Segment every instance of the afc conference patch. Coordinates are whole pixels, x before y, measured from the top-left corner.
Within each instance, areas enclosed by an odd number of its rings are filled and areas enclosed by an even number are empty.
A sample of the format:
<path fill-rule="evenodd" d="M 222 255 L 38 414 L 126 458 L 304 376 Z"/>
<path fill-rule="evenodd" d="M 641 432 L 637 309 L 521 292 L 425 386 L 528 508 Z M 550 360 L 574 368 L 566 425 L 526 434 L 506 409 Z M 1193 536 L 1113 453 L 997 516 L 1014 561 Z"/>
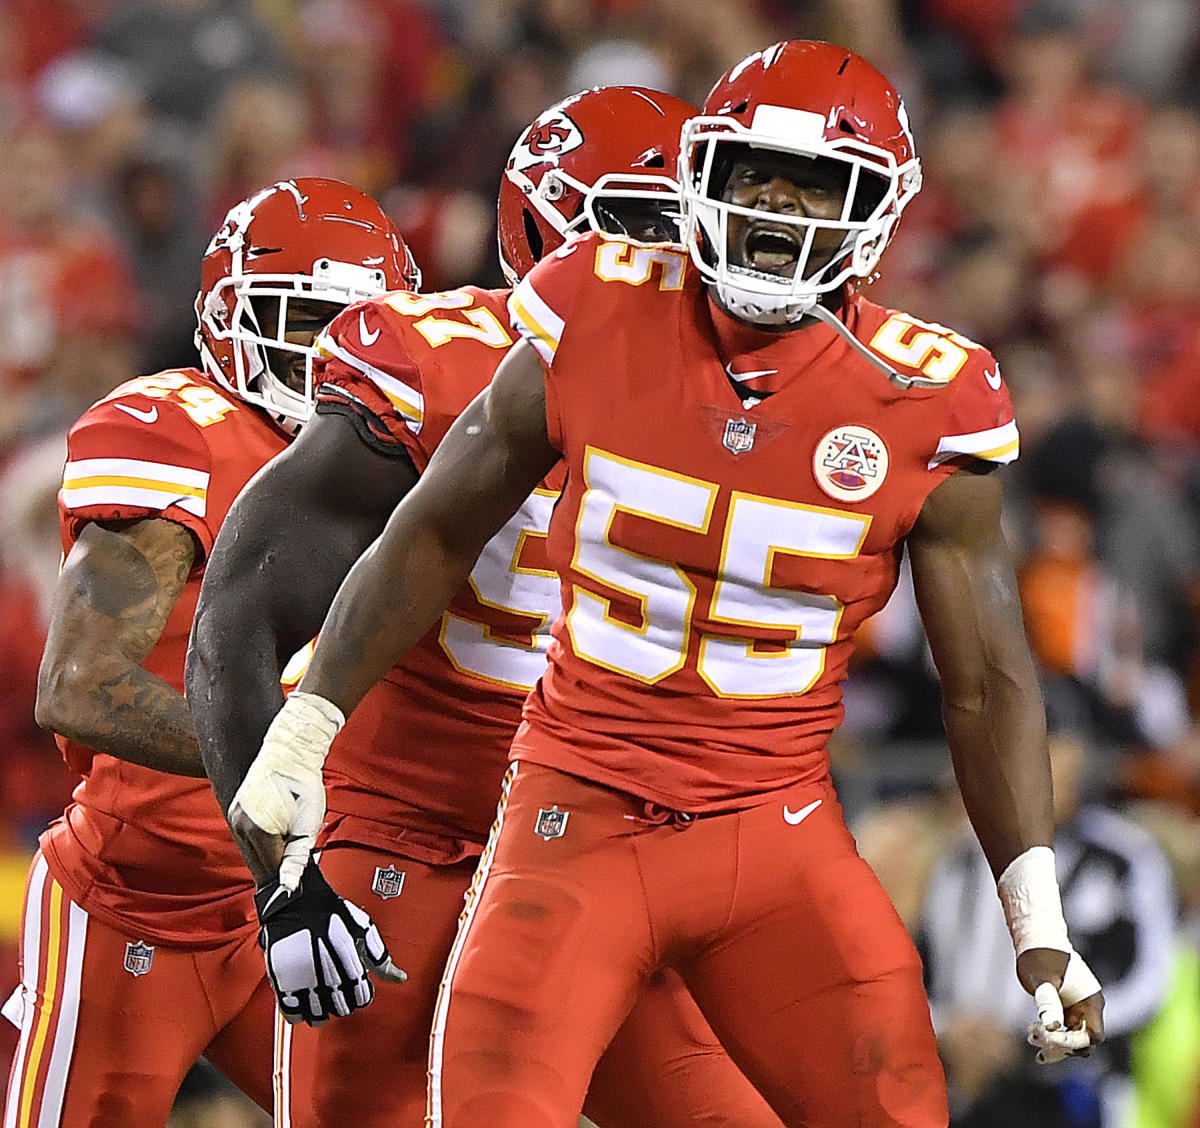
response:
<path fill-rule="evenodd" d="M 569 811 L 561 811 L 556 804 L 549 809 L 538 809 L 535 829 L 535 833 L 542 837 L 544 841 L 563 837 L 569 816 Z"/>
<path fill-rule="evenodd" d="M 386 867 L 376 867 L 372 884 L 372 891 L 382 899 L 389 899 L 400 895 L 403 888 L 406 872 L 397 870 L 392 864 Z"/>
<path fill-rule="evenodd" d="M 861 501 L 871 496 L 882 486 L 888 471 L 889 460 L 887 448 L 879 435 L 867 428 L 855 425 L 845 425 L 828 432 L 818 443 L 813 455 L 813 472 L 819 486 L 829 496 L 841 501 Z"/>
<path fill-rule="evenodd" d="M 151 970 L 155 948 L 140 941 L 127 943 L 125 951 L 124 962 L 124 969 L 135 977 L 146 974 Z"/>
<path fill-rule="evenodd" d="M 757 424 L 749 422 L 743 418 L 726 420 L 722 440 L 722 445 L 735 455 L 747 452 L 753 448 Z"/>

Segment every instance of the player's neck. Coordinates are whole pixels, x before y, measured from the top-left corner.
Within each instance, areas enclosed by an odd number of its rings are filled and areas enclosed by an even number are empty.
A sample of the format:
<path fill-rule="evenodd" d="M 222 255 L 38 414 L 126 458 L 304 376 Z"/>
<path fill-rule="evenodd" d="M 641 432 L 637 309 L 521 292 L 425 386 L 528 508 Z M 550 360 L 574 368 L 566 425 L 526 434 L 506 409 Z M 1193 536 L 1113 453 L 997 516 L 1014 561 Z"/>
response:
<path fill-rule="evenodd" d="M 722 307 L 714 292 L 710 288 L 706 293 L 710 316 L 720 348 L 722 356 L 733 356 L 754 352 L 768 347 L 783 336 L 798 333 L 807 333 L 824 324 L 815 318 L 805 317 L 797 322 L 779 326 L 762 326 L 740 320 Z M 843 292 L 835 295 L 828 295 L 827 305 L 841 316 L 845 298 Z"/>

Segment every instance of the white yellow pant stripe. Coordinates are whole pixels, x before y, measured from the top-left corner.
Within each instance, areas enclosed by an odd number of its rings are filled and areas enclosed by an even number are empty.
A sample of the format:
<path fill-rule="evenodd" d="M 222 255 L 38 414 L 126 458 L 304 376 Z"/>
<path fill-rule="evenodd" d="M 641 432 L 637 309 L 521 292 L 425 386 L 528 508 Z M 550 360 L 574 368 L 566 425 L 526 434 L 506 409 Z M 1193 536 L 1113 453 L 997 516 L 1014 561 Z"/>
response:
<path fill-rule="evenodd" d="M 51 876 L 40 852 L 31 871 L 23 930 L 23 976 L 15 1018 L 6 1005 L 5 1016 L 13 1017 L 21 1032 L 4 1113 L 3 1128 L 59 1128 L 75 1039 L 88 914 L 69 899 L 65 930 L 62 916 L 63 890 Z M 38 1101 L 37 1081 L 48 1054 L 45 1081 Z M 47 913 L 43 909 L 47 886 L 49 891 Z"/>
<path fill-rule="evenodd" d="M 443 1128 L 442 1092 L 444 1040 L 453 979 L 493 861 L 510 792 L 518 771 L 518 762 L 512 762 L 505 777 L 495 819 L 466 897 L 455 940 L 450 951 L 439 988 L 430 1040 L 427 1118 L 429 1128 Z"/>
<path fill-rule="evenodd" d="M 291 1128 L 290 1091 L 290 1057 L 292 1046 L 292 1025 L 286 1022 L 277 1007 L 275 1014 L 274 1061 L 274 1128 Z"/>

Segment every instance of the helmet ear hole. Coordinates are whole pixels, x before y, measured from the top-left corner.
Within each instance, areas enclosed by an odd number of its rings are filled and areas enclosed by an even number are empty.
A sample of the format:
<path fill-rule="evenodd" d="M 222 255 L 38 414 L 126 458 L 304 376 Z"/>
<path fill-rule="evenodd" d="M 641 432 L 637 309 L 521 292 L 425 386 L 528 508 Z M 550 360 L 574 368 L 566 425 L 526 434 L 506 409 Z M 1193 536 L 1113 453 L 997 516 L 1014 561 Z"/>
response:
<path fill-rule="evenodd" d="M 542 258 L 544 244 L 542 236 L 538 228 L 534 217 L 529 209 L 523 209 L 523 222 L 526 239 L 530 250 L 533 262 L 538 262 Z"/>

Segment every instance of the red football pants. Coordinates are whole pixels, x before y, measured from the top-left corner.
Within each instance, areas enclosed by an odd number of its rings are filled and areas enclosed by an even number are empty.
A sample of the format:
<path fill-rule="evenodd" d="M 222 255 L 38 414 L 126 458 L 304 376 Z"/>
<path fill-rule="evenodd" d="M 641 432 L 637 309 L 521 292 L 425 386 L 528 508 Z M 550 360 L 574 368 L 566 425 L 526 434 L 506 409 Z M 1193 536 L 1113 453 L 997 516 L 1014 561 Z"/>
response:
<path fill-rule="evenodd" d="M 271 1034 L 275 1003 L 256 938 L 252 933 L 215 949 L 199 951 L 153 945 L 152 956 L 136 946 L 141 938 L 116 932 L 70 900 L 48 871 L 40 852 L 35 858 L 27 887 L 21 942 L 20 1044 L 11 1069 L 3 1128 L 154 1128 L 165 1124 L 186 1071 L 203 1055 L 266 1110 L 271 1108 Z"/>
<path fill-rule="evenodd" d="M 379 984 L 370 1006 L 316 1028 L 277 1022 L 277 1049 L 280 1068 L 276 1124 L 280 1128 L 424 1128 L 429 1036 L 442 973 L 475 866 L 475 859 L 455 865 L 431 866 L 362 846 L 340 844 L 323 852 L 320 867 L 335 890 L 366 909 L 381 931 L 394 961 L 410 976 L 403 985 Z M 723 1052 L 677 975 L 657 976 L 615 1038 L 597 1070 L 585 1111 L 602 1128 L 692 1128 L 780 1128 L 780 1121 Z"/>
<path fill-rule="evenodd" d="M 496 831 L 482 860 L 447 967 L 431 1045 L 431 1128 L 574 1128 L 593 1067 L 656 968 L 676 967 L 730 1055 L 790 1128 L 946 1128 L 948 1117 L 945 1089 L 915 948 L 870 868 L 859 857 L 830 784 L 785 790 L 749 810 L 688 820 L 628 795 L 527 762 L 513 767 Z"/>

